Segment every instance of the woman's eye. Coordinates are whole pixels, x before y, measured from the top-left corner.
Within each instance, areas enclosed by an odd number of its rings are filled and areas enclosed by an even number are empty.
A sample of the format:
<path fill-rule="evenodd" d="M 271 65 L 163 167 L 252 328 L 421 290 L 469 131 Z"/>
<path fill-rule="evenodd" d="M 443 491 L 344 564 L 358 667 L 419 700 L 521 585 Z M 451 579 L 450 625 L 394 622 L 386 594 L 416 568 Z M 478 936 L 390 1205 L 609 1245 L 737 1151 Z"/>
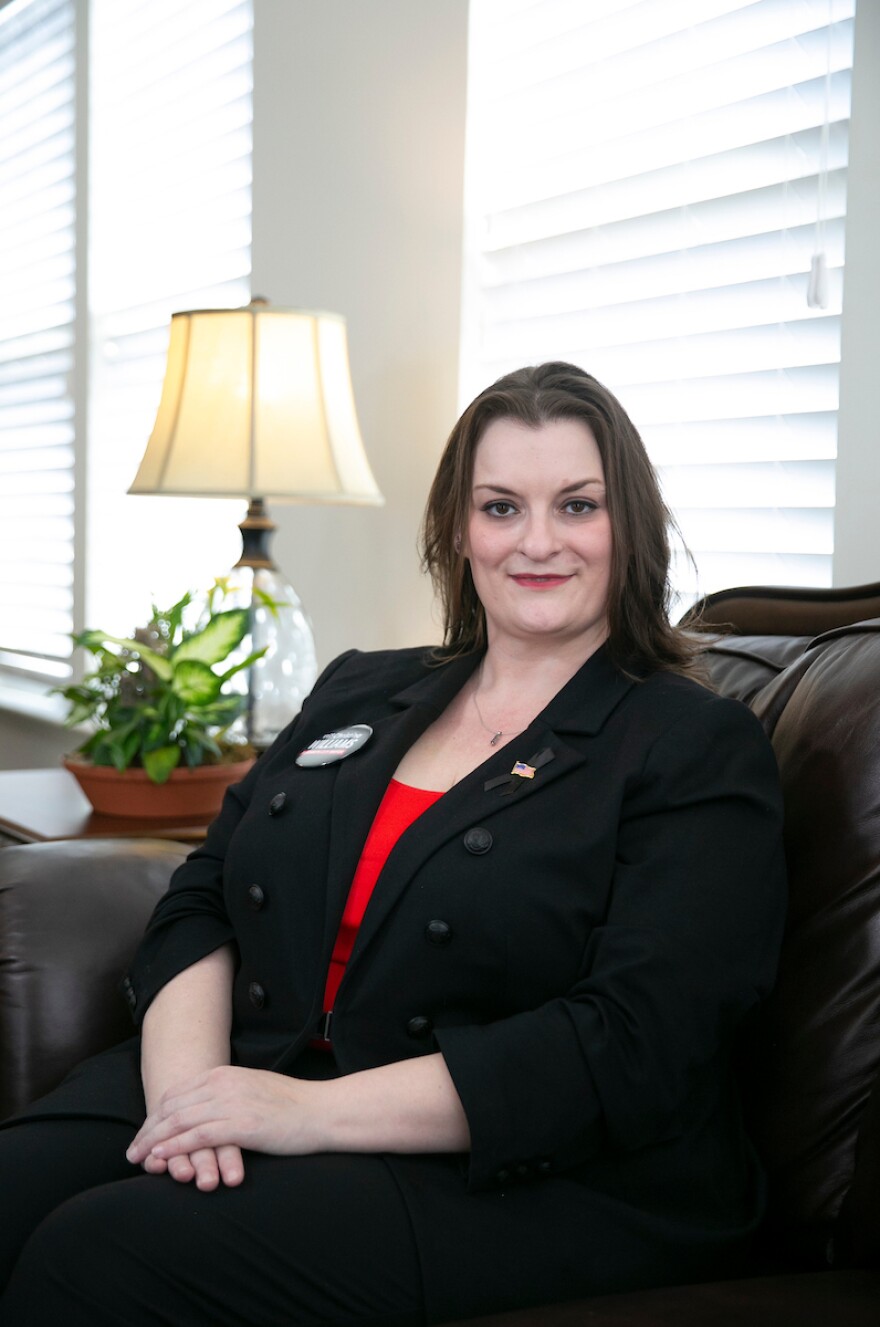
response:
<path fill-rule="evenodd" d="M 568 501 L 565 505 L 564 510 L 570 514 L 577 515 L 582 515 L 590 512 L 596 510 L 597 504 L 590 499 L 582 498 L 576 498 Z"/>
<path fill-rule="evenodd" d="M 484 511 L 495 516 L 504 517 L 509 515 L 515 511 L 513 504 L 508 501 L 502 500 L 496 500 L 485 504 Z"/>

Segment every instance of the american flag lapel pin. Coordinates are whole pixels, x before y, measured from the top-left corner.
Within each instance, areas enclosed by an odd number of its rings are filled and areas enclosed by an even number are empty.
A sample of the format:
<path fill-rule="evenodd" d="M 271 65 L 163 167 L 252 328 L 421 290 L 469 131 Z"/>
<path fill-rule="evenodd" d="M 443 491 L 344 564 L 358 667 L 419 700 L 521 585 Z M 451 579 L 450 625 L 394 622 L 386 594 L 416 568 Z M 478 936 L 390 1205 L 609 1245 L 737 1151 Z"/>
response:
<path fill-rule="evenodd" d="M 523 781 L 533 779 L 539 769 L 554 759 L 554 754 L 551 748 L 547 747 L 533 754 L 529 762 L 521 761 L 516 762 L 510 774 L 497 776 L 485 782 L 483 786 L 485 792 L 499 790 L 500 795 L 509 796 L 525 786 Z"/>

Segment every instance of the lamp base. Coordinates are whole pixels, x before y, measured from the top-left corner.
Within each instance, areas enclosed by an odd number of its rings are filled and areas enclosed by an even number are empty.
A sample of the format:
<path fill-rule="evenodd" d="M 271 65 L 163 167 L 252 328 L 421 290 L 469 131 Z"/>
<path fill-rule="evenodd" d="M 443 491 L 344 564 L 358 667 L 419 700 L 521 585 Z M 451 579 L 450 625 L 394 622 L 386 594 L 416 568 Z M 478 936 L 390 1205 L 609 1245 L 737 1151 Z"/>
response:
<path fill-rule="evenodd" d="M 251 631 L 242 643 L 242 656 L 266 647 L 265 655 L 244 671 L 248 701 L 242 725 L 248 741 L 259 751 L 266 748 L 299 711 L 318 675 L 313 633 L 298 596 L 276 568 L 252 568 L 239 565 L 229 574 L 230 604 L 249 608 Z"/>
<path fill-rule="evenodd" d="M 259 751 L 265 749 L 298 712 L 316 680 L 317 668 L 314 638 L 308 618 L 296 593 L 280 572 L 269 551 L 269 542 L 276 527 L 269 517 L 262 497 L 250 498 L 247 515 L 240 526 L 243 547 L 241 558 L 226 579 L 231 593 L 230 603 L 249 610 L 252 630 L 242 643 L 240 658 L 265 647 L 265 654 L 244 673 L 248 702 L 243 728 L 247 740 Z"/>

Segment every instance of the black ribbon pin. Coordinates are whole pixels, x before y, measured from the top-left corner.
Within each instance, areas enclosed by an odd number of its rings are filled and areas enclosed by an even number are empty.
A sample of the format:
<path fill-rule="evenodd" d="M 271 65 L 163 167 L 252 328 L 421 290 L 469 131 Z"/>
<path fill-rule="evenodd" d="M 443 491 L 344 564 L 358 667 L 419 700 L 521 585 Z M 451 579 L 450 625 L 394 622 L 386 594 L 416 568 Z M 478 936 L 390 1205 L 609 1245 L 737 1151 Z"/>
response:
<path fill-rule="evenodd" d="M 501 795 L 512 796 L 528 781 L 534 778 L 536 772 L 554 758 L 554 753 L 550 747 L 543 749 L 529 757 L 527 761 L 517 761 L 510 773 L 492 778 L 484 783 L 484 791 L 490 791 L 501 788 Z"/>

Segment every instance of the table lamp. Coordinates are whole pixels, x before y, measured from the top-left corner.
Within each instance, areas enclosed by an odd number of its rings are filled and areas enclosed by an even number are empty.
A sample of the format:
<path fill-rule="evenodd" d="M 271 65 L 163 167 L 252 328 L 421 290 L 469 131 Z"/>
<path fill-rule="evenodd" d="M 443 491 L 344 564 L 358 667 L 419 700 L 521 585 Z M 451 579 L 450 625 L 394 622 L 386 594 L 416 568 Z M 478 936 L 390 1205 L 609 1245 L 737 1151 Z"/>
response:
<path fill-rule="evenodd" d="M 156 420 L 129 494 L 247 497 L 249 510 L 241 526 L 243 552 L 230 577 L 237 603 L 247 604 L 252 618 L 248 651 L 267 647 L 265 655 L 245 672 L 248 687 L 247 738 L 259 749 L 265 748 L 296 713 L 317 676 L 314 639 L 300 601 L 272 559 L 268 546 L 274 528 L 264 501 L 269 496 L 300 502 L 380 505 L 384 501 L 370 469 L 359 428 L 350 377 L 345 319 L 331 313 L 275 307 L 259 297 L 243 308 L 176 312 L 172 317 L 166 371 Z"/>

